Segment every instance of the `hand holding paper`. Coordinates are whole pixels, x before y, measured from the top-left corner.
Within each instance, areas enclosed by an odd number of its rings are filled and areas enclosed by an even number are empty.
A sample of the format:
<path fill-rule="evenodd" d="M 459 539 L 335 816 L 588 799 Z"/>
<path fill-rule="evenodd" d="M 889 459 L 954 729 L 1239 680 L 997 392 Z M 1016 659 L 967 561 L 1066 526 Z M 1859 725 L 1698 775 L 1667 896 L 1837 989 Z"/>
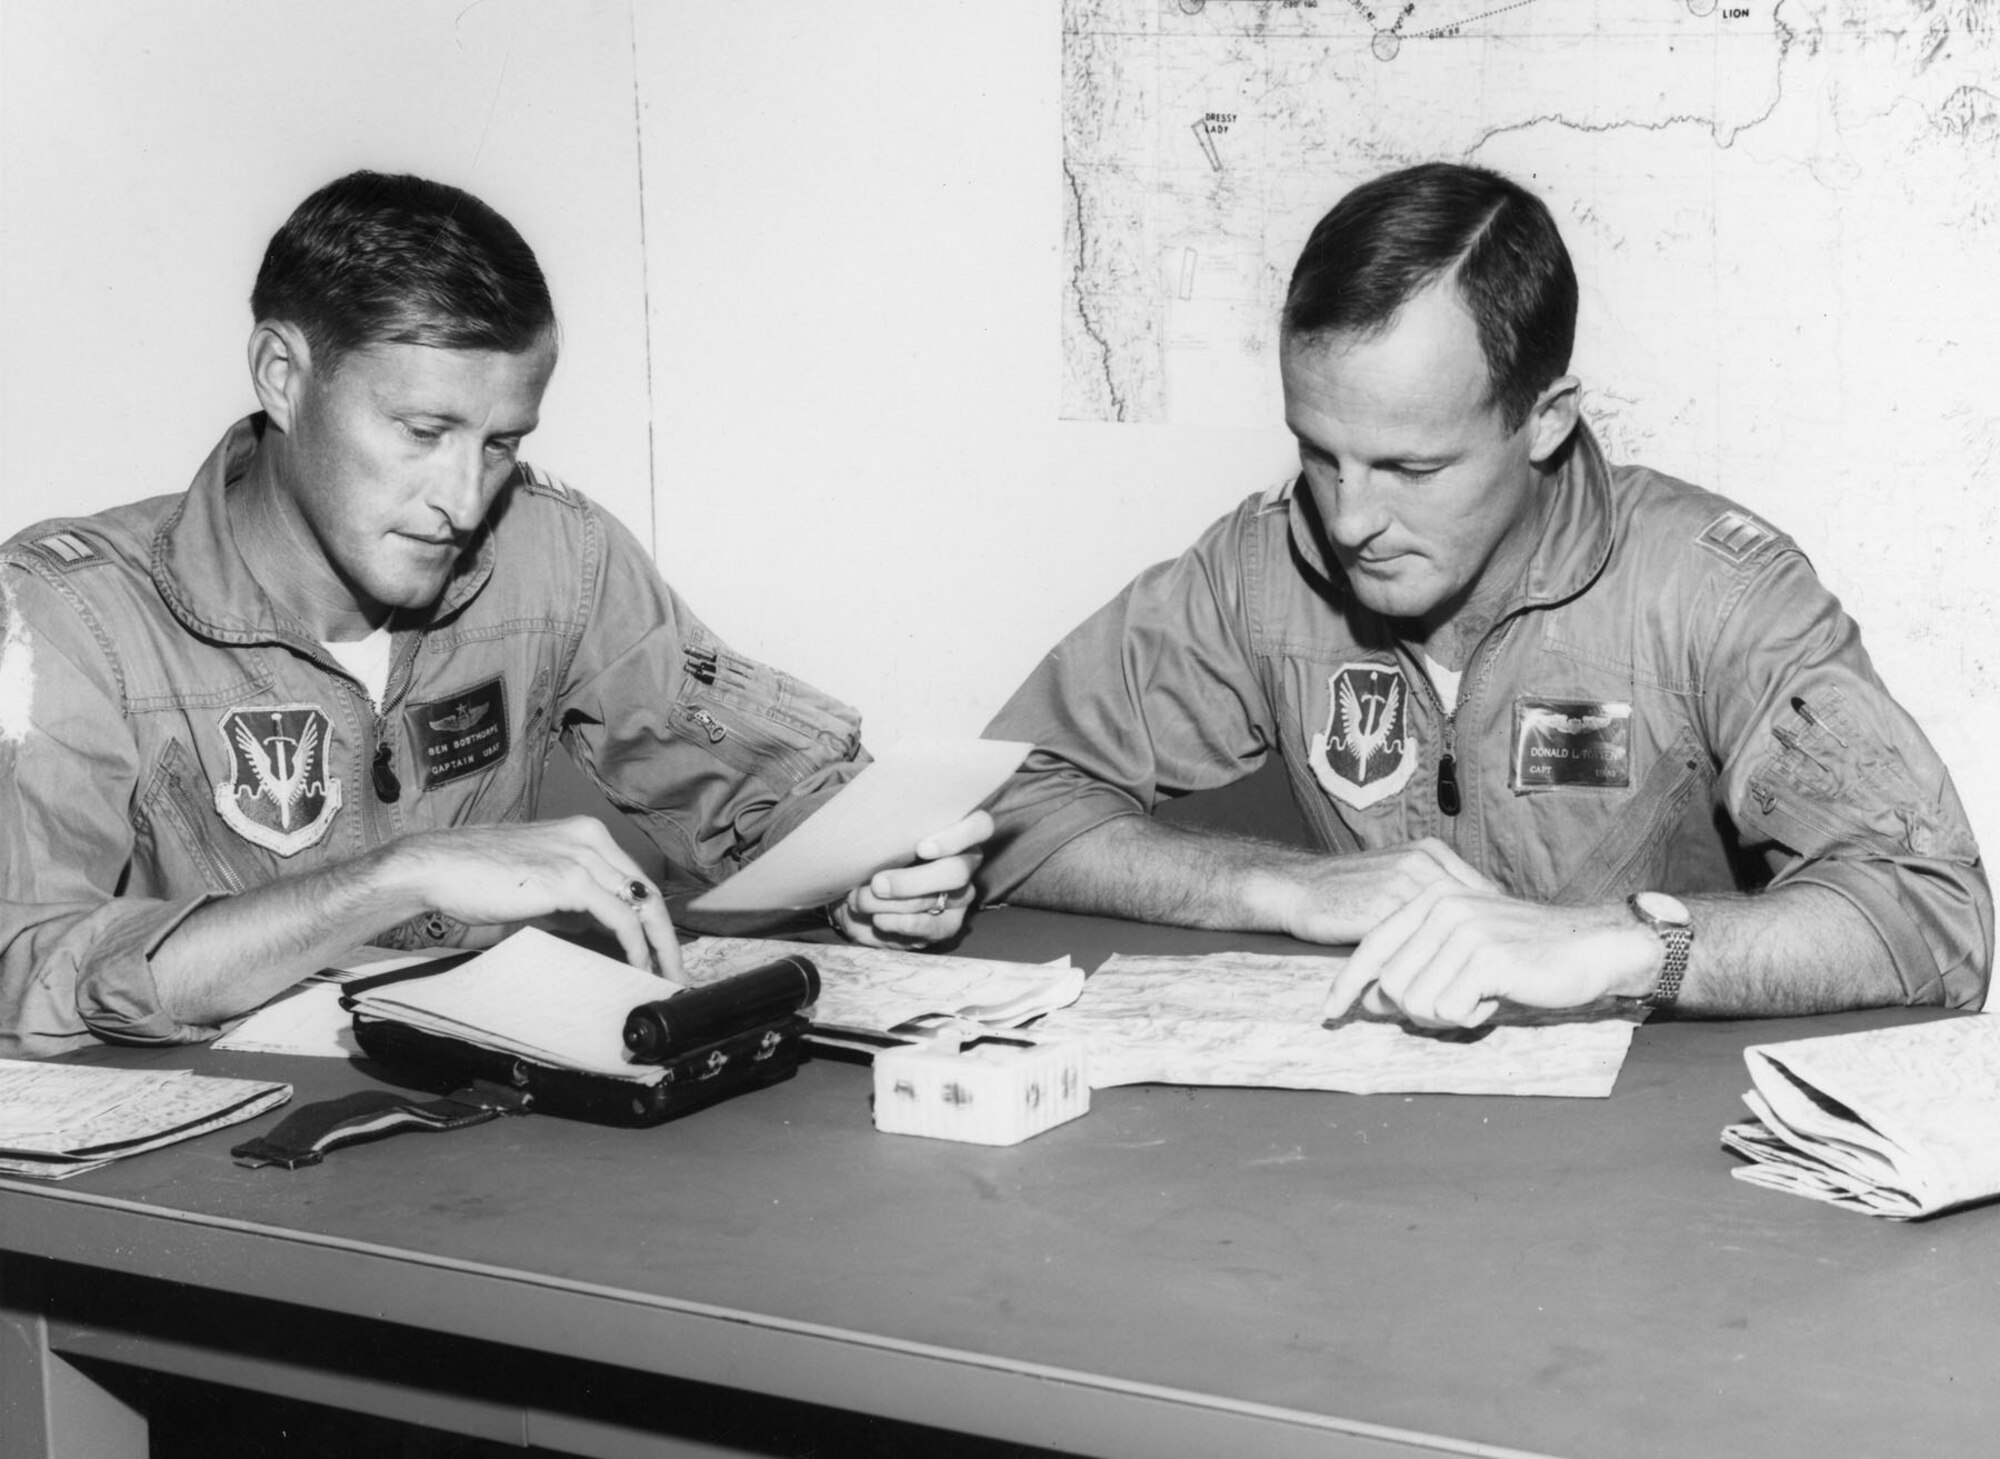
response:
<path fill-rule="evenodd" d="M 993 830 L 991 818 L 975 808 L 998 788 L 1032 748 L 1025 743 L 976 740 L 915 740 L 896 743 L 787 838 L 735 876 L 688 904 L 697 913 L 741 913 L 823 905 L 846 893 L 834 911 L 837 926 L 852 940 L 882 947 L 941 941 L 956 935 L 973 900 L 972 878 L 980 860 L 979 847 Z"/>
<path fill-rule="evenodd" d="M 831 908 L 834 924 L 850 941 L 883 948 L 948 941 L 958 934 L 977 897 L 972 879 L 983 857 L 982 846 L 995 830 L 991 816 L 978 810 L 941 832 L 926 837 L 916 848 L 917 860 L 909 866 L 878 872 Z"/>

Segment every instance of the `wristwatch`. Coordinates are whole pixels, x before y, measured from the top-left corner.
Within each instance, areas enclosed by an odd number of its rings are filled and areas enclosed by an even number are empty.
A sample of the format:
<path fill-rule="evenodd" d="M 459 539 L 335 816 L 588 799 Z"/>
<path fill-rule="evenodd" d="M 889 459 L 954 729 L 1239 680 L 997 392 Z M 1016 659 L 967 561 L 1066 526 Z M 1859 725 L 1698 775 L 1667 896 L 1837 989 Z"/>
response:
<path fill-rule="evenodd" d="M 1653 990 L 1641 1000 L 1654 1008 L 1669 1008 L 1677 999 L 1688 964 L 1693 934 L 1691 916 L 1685 905 L 1675 897 L 1655 890 L 1631 894 L 1628 904 L 1634 915 L 1658 935 L 1666 947 L 1665 961 Z"/>

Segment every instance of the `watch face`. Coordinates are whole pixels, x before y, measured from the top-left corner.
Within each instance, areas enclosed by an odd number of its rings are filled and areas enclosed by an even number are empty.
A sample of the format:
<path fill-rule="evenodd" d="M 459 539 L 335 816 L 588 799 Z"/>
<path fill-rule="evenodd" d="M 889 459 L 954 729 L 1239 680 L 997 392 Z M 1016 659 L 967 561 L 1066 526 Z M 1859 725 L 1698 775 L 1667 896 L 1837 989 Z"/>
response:
<path fill-rule="evenodd" d="M 1639 892 L 1634 899 L 1636 907 L 1651 919 L 1675 925 L 1689 925 L 1691 917 L 1684 904 L 1671 895 L 1655 891 Z"/>

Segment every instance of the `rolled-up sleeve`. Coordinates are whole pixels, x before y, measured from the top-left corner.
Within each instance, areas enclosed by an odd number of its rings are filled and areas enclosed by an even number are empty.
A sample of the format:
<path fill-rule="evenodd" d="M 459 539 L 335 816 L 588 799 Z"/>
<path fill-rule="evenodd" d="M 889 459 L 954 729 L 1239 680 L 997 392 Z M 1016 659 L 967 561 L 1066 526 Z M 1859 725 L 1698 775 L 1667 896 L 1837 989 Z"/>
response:
<path fill-rule="evenodd" d="M 1718 789 L 1743 841 L 1783 849 L 1773 886 L 1816 884 L 1846 897 L 1870 923 L 1891 956 L 1908 1002 L 1978 1008 L 1987 993 L 1993 946 L 1993 900 L 1973 833 L 1952 779 L 1926 736 L 1878 678 L 1853 622 L 1796 551 L 1786 550 L 1759 566 L 1724 619 L 1705 676 L 1704 708 L 1723 763 Z"/>
<path fill-rule="evenodd" d="M 1212 526 L 1188 553 L 1142 572 L 1122 593 L 1076 628 L 1042 661 L 985 729 L 987 738 L 1029 741 L 1037 747 L 991 806 L 997 829 L 979 878 L 987 900 L 1003 900 L 1064 844 L 1110 820 L 1152 811 L 1162 800 L 1230 784 L 1253 772 L 1276 743 L 1269 695 L 1260 675 L 1244 607 L 1246 576 L 1242 560 L 1256 499 Z"/>
<path fill-rule="evenodd" d="M 631 534 L 601 511 L 594 514 L 601 536 L 601 563 L 584 606 L 583 629 L 560 695 L 563 734 L 572 754 L 613 803 L 651 838 L 674 864 L 704 883 L 722 879 L 796 827 L 866 764 L 858 712 L 800 680 L 733 651 L 712 633 L 664 581 Z"/>
<path fill-rule="evenodd" d="M 0 1054 L 34 1057 L 58 1053 L 97 1038 L 146 1043 L 194 1042 L 215 1036 L 214 1027 L 179 1024 L 162 1009 L 147 958 L 207 895 L 169 900 L 125 895 L 134 842 L 130 808 L 138 769 L 136 747 L 122 715 L 114 672 L 74 610 L 31 572 L 0 565 L 0 838 Z"/>

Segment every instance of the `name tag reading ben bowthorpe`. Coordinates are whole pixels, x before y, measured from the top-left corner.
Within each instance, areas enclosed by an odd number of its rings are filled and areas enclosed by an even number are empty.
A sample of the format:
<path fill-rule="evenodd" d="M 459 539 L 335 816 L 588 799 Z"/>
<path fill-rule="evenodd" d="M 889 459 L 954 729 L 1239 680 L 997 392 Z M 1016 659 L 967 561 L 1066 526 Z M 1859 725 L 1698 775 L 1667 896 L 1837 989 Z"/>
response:
<path fill-rule="evenodd" d="M 497 677 L 451 695 L 406 708 L 404 717 L 425 789 L 477 773 L 506 758 L 510 744 L 504 678 Z"/>
<path fill-rule="evenodd" d="M 1630 784 L 1630 703 L 1560 700 L 1523 697 L 1515 701 L 1513 780 L 1517 792 L 1562 787 L 1609 789 L 1627 788 Z"/>

